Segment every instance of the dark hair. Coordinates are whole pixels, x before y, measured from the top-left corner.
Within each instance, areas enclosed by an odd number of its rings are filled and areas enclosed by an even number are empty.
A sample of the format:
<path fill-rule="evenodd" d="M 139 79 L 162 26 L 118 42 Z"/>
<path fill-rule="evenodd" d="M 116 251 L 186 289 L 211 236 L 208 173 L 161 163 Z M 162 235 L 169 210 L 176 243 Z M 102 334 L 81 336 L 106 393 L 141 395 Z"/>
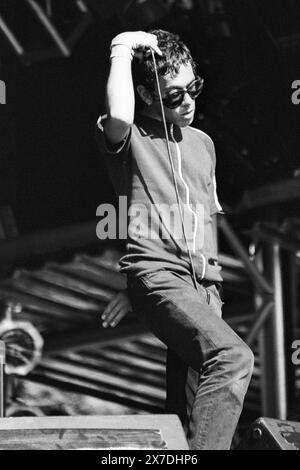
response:
<path fill-rule="evenodd" d="M 181 66 L 190 64 L 195 72 L 196 68 L 196 65 L 187 46 L 183 42 L 178 35 L 159 29 L 147 31 L 157 36 L 158 41 L 158 45 L 164 56 L 155 55 L 158 73 L 159 76 L 163 76 L 169 74 L 173 77 L 177 75 Z M 134 59 L 133 64 L 133 79 L 135 90 L 137 85 L 143 85 L 150 90 L 154 90 L 155 78 L 155 73 L 152 56 L 144 54 L 143 60 L 141 61 Z"/>

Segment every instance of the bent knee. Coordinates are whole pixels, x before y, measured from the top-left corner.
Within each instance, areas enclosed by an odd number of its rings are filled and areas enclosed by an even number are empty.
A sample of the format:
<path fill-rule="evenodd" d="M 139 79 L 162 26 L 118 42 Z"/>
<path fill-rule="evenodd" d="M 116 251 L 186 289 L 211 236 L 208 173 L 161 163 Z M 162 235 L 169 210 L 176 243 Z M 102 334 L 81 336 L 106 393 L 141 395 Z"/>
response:
<path fill-rule="evenodd" d="M 246 343 L 242 342 L 241 343 L 238 347 L 235 347 L 236 362 L 237 368 L 238 373 L 242 373 L 250 379 L 252 375 L 254 366 L 254 355 L 252 351 L 248 346 Z"/>
<path fill-rule="evenodd" d="M 226 368 L 232 375 L 240 375 L 242 374 L 251 376 L 253 371 L 254 363 L 254 356 L 252 350 L 241 339 L 238 343 L 236 342 L 223 348 L 219 357 Z"/>

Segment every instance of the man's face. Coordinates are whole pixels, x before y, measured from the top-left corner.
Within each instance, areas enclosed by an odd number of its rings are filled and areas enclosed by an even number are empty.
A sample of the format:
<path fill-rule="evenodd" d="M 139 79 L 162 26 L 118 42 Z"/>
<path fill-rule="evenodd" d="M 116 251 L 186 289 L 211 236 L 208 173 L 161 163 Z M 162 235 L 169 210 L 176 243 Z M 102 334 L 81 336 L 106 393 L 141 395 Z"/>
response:
<path fill-rule="evenodd" d="M 179 73 L 174 77 L 172 77 L 168 74 L 159 78 L 162 98 L 164 98 L 172 91 L 179 90 L 187 87 L 195 80 L 195 76 L 191 64 L 180 66 Z M 178 107 L 171 109 L 165 106 L 164 107 L 165 116 L 168 123 L 172 123 L 180 127 L 185 127 L 191 124 L 194 118 L 195 106 L 195 100 L 190 97 L 188 93 L 185 93 L 182 103 Z M 160 101 L 154 100 L 151 106 L 151 111 L 157 118 L 161 119 L 161 110 Z M 155 92 L 158 96 L 157 86 L 155 83 Z"/>

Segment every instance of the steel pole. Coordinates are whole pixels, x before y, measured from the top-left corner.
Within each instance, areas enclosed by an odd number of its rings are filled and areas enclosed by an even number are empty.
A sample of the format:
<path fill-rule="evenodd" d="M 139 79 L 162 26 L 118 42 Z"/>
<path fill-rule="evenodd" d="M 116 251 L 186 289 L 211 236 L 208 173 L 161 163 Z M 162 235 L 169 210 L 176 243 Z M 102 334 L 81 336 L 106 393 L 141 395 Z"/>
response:
<path fill-rule="evenodd" d="M 271 320 L 269 315 L 258 334 L 259 359 L 260 367 L 260 382 L 261 402 L 262 416 L 268 416 L 268 406 L 270 394 L 269 385 L 272 380 L 270 377 L 268 364 L 270 355 L 268 347 L 268 343 L 266 335 L 266 331 L 269 329 L 268 325 Z M 261 245 L 256 252 L 255 259 L 255 263 L 259 271 L 263 274 L 263 256 L 262 249 Z M 257 311 L 261 308 L 264 302 L 264 299 L 260 291 L 256 287 L 254 295 L 254 303 Z M 273 311 L 270 312 L 273 314 Z"/>
<path fill-rule="evenodd" d="M 218 225 L 221 230 L 225 236 L 228 243 L 243 263 L 247 273 L 254 284 L 257 288 L 262 291 L 262 294 L 268 294 L 273 295 L 272 286 L 258 270 L 254 263 L 249 259 L 249 256 L 244 247 L 236 235 L 229 223 L 223 216 L 218 219 Z"/>
<path fill-rule="evenodd" d="M 272 242 L 264 245 L 265 254 L 264 259 L 265 270 L 273 286 L 274 292 L 274 301 L 273 314 L 270 318 L 268 336 L 272 353 L 269 358 L 270 359 L 269 368 L 272 373 L 273 391 L 269 398 L 269 411 L 268 415 L 275 418 L 285 420 L 287 415 L 287 401 L 286 378 L 285 345 L 284 322 L 283 297 L 282 280 L 282 273 L 280 253 L 280 245 L 276 242 Z"/>
<path fill-rule="evenodd" d="M 5 357 L 5 343 L 2 341 L 0 341 L 0 418 L 4 418 L 4 400 L 5 402 L 4 395 L 4 377 Z"/>
<path fill-rule="evenodd" d="M 51 22 L 47 15 L 43 9 L 35 0 L 26 0 L 27 3 L 32 9 L 52 38 L 58 48 L 61 52 L 63 56 L 68 57 L 71 55 L 71 51 L 69 50 L 68 46 L 58 32 L 55 27 Z"/>

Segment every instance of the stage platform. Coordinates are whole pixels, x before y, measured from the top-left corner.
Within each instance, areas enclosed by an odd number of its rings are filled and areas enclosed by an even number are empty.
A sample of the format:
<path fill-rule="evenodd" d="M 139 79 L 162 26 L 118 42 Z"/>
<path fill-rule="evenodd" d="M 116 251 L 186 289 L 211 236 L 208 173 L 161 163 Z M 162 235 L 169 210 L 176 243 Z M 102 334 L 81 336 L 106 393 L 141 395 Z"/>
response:
<path fill-rule="evenodd" d="M 4 418 L 0 419 L 0 450 L 149 450 L 188 450 L 188 446 L 179 418 L 175 415 L 124 415 L 122 416 L 86 416 L 34 417 Z"/>

